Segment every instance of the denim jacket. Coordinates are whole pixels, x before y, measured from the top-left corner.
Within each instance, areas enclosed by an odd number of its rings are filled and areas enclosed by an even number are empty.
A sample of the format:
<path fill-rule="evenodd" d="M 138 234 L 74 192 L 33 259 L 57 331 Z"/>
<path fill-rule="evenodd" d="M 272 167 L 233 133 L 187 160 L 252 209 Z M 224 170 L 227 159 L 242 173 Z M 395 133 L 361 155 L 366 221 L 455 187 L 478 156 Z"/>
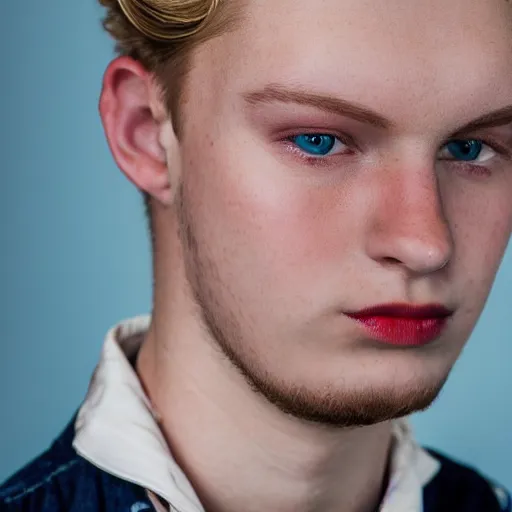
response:
<path fill-rule="evenodd" d="M 74 421 L 72 421 L 50 449 L 12 477 L 0 487 L 0 512 L 135 512 L 155 510 L 144 489 L 132 483 L 113 476 L 90 463 L 76 453 L 72 445 L 74 434 Z M 474 470 L 453 461 L 433 451 L 429 452 L 441 462 L 441 469 L 434 478 L 423 490 L 423 512 L 512 512 L 510 495 L 502 488 L 494 485 Z"/>

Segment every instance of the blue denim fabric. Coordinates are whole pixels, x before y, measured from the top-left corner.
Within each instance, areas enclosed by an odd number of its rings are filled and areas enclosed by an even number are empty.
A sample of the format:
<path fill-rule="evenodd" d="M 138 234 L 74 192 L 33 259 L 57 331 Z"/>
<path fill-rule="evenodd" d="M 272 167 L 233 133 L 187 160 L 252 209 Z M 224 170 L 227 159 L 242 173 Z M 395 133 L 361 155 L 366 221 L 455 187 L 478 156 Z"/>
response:
<path fill-rule="evenodd" d="M 50 449 L 5 482 L 0 488 L 0 512 L 95 512 L 99 511 L 118 512 L 130 512 L 155 511 L 148 498 L 144 489 L 133 484 L 122 480 L 100 470 L 78 455 L 72 447 L 74 432 L 74 421 L 72 421 L 61 436 L 53 444 Z"/>
<path fill-rule="evenodd" d="M 73 449 L 74 419 L 49 450 L 12 477 L 0 487 L 0 512 L 132 512 L 155 511 L 143 488 L 115 477 L 99 469 L 78 455 Z M 424 512 L 512 512 L 510 495 L 502 488 L 491 483 L 474 470 L 453 461 L 430 449 L 431 454 L 441 462 L 441 469 L 434 479 L 424 488 Z"/>
<path fill-rule="evenodd" d="M 433 450 L 427 450 L 441 462 L 441 469 L 434 479 L 424 488 L 424 512 L 512 512 L 512 501 L 509 493 L 502 486 L 490 481 L 473 469 L 455 462 Z"/>

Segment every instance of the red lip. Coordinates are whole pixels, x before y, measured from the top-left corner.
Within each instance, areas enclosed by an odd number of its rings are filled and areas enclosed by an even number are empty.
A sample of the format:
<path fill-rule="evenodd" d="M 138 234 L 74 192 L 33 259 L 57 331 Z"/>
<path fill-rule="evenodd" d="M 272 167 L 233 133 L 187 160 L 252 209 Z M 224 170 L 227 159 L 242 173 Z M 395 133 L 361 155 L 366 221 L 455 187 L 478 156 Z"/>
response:
<path fill-rule="evenodd" d="M 373 339 L 386 343 L 399 346 L 419 346 L 427 344 L 439 337 L 453 312 L 444 306 L 435 304 L 422 306 L 403 304 L 390 304 L 372 307 L 353 313 L 346 313 L 349 317 L 355 320 L 363 326 Z"/>

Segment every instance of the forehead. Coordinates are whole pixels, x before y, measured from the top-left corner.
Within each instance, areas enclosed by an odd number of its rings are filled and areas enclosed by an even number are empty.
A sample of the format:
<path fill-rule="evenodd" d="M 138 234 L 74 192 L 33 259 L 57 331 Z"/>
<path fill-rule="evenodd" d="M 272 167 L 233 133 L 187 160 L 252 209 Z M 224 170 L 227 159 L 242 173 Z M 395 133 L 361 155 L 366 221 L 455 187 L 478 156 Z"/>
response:
<path fill-rule="evenodd" d="M 418 2 L 401 0 L 246 0 L 244 17 L 238 29 L 208 43 L 199 49 L 194 73 L 204 96 L 214 105 L 234 91 L 258 89 L 270 83 L 303 87 L 309 91 L 341 96 L 347 100 L 378 107 L 383 114 L 392 117 L 398 106 L 407 105 L 406 114 L 423 116 L 437 106 L 444 108 L 449 100 L 461 116 L 468 107 L 468 100 L 478 105 L 477 115 L 487 108 L 497 108 L 512 102 L 512 5 L 506 0 L 429 0 Z M 460 105 L 453 100 L 461 97 Z"/>

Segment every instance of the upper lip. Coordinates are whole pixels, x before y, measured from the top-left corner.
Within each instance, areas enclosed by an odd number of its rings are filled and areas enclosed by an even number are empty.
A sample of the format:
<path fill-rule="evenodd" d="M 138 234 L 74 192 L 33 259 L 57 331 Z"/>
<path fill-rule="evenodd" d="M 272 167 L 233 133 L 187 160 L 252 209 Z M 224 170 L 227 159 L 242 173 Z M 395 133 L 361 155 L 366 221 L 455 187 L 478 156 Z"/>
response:
<path fill-rule="evenodd" d="M 383 316 L 388 317 L 411 318 L 425 319 L 426 318 L 444 318 L 450 316 L 454 311 L 442 305 L 438 304 L 415 305 L 411 304 L 383 304 L 369 307 L 355 312 L 347 313 L 348 316 L 357 318 L 364 317 Z"/>

